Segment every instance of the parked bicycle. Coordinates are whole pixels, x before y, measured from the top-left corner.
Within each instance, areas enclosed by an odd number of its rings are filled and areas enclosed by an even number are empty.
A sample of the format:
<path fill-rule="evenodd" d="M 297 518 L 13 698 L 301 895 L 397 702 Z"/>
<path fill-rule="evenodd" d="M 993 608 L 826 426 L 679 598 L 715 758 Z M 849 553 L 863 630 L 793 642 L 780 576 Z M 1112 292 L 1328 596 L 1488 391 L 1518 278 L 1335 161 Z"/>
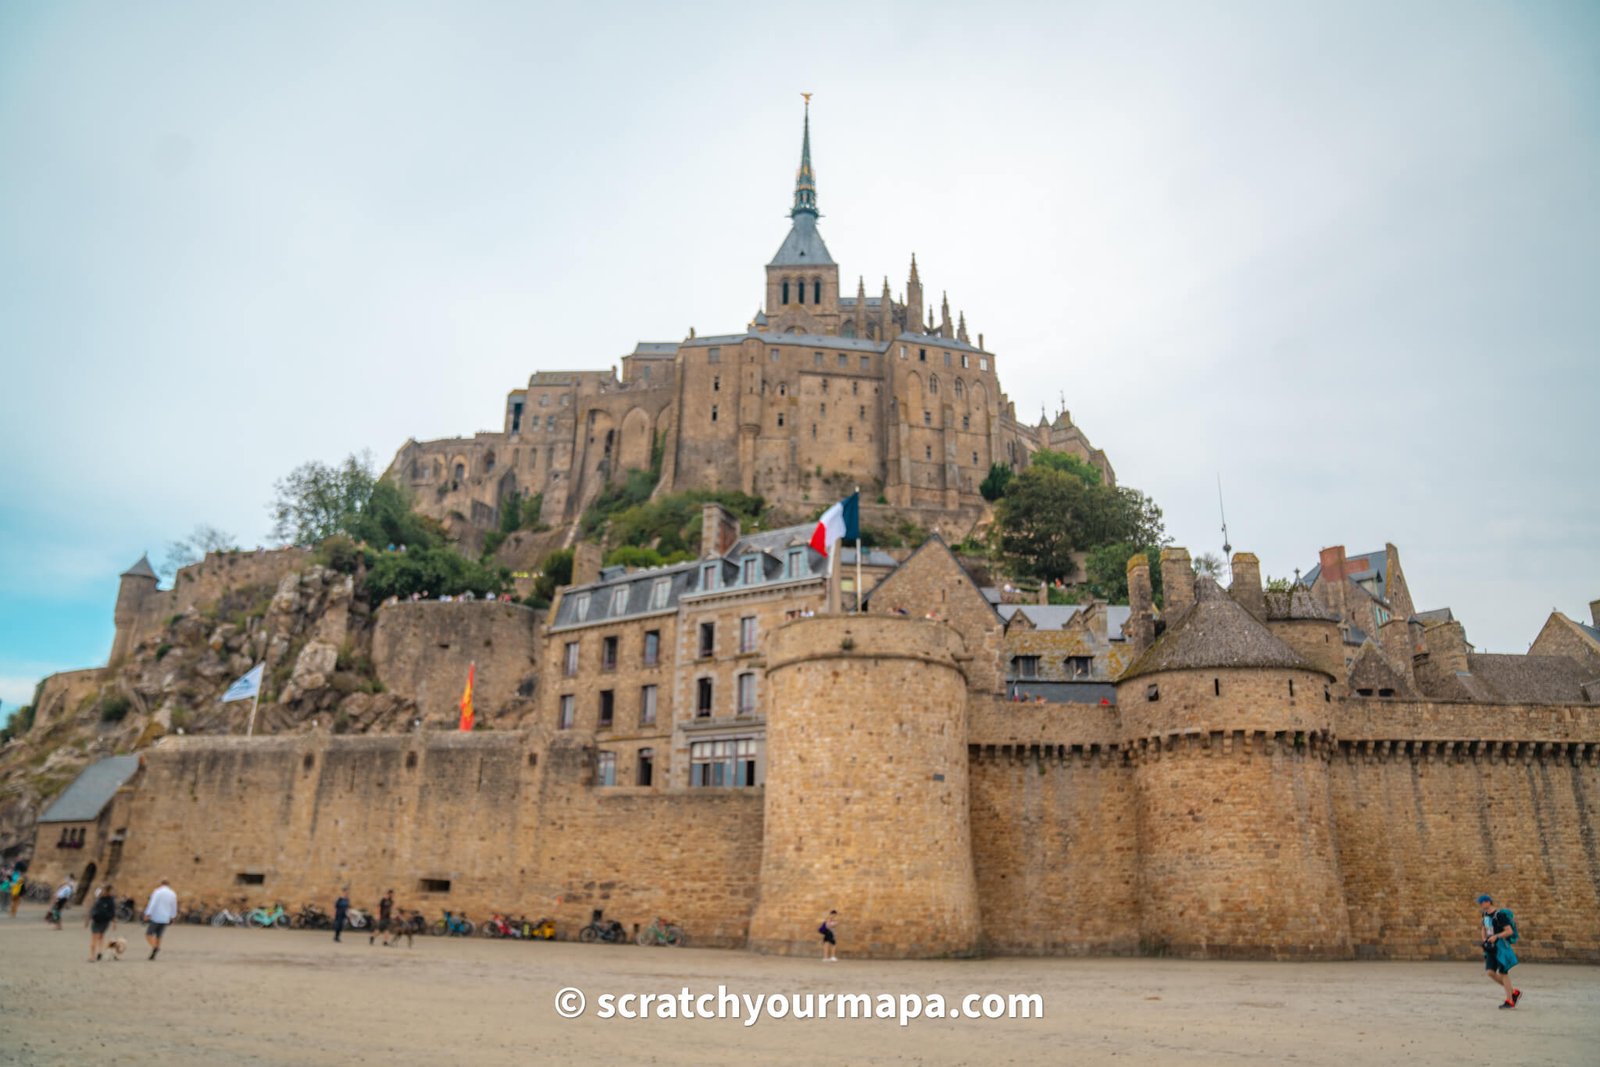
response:
<path fill-rule="evenodd" d="M 270 910 L 263 907 L 257 907 L 248 914 L 248 924 L 254 927 L 267 928 L 274 927 L 289 928 L 291 919 L 280 901 Z"/>
<path fill-rule="evenodd" d="M 556 928 L 555 921 L 548 917 L 542 917 L 535 922 L 529 923 L 523 920 L 524 938 L 532 940 L 551 940 L 555 938 Z"/>
<path fill-rule="evenodd" d="M 53 899 L 54 887 L 47 883 L 36 881 L 25 881 L 23 897 L 31 902 L 44 903 L 50 903 Z"/>
<path fill-rule="evenodd" d="M 209 906 L 203 902 L 197 901 L 187 906 L 178 916 L 178 921 L 188 924 L 198 924 L 202 925 L 207 922 L 210 912 Z"/>
<path fill-rule="evenodd" d="M 308 903 L 303 906 L 291 921 L 291 925 L 297 929 L 322 930 L 330 929 L 332 925 L 332 920 L 322 908 L 315 904 Z"/>
<path fill-rule="evenodd" d="M 664 946 L 683 947 L 686 943 L 686 936 L 681 927 L 659 917 L 646 927 L 640 930 L 636 940 L 639 946 Z"/>
<path fill-rule="evenodd" d="M 459 914 L 445 911 L 444 918 L 434 923 L 430 932 L 435 936 L 471 936 L 476 928 L 475 924 L 468 920 L 463 912 Z"/>
<path fill-rule="evenodd" d="M 115 915 L 117 922 L 130 923 L 134 920 L 136 904 L 133 898 L 129 897 L 120 900 L 117 905 Z"/>
<path fill-rule="evenodd" d="M 347 912 L 346 922 L 348 927 L 355 930 L 365 929 L 370 921 L 366 913 L 357 908 L 351 907 Z"/>
<path fill-rule="evenodd" d="M 239 905 L 239 912 L 224 906 L 210 917 L 209 922 L 211 926 L 219 928 L 226 926 L 244 927 L 248 922 L 242 900 Z"/>
<path fill-rule="evenodd" d="M 621 943 L 627 939 L 626 931 L 618 920 L 608 920 L 604 921 L 596 919 L 592 921 L 580 931 L 579 940 L 588 943 L 600 942 Z"/>
<path fill-rule="evenodd" d="M 477 930 L 482 936 L 493 939 L 522 938 L 521 926 L 513 925 L 503 914 L 495 913 Z"/>

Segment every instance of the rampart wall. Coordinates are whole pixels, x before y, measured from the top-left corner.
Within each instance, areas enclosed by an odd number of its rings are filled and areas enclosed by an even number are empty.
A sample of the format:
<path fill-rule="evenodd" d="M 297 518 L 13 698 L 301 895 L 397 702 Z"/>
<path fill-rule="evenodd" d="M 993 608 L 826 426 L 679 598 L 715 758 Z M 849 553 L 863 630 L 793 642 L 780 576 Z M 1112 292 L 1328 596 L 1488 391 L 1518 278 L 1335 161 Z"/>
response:
<path fill-rule="evenodd" d="M 372 659 L 378 678 L 388 691 L 416 701 L 425 721 L 453 721 L 457 715 L 470 664 L 476 663 L 473 706 L 487 725 L 493 725 L 495 713 L 518 698 L 532 698 L 539 640 L 539 613 L 522 605 L 483 601 L 427 601 L 390 603 L 379 608 L 373 634 Z"/>

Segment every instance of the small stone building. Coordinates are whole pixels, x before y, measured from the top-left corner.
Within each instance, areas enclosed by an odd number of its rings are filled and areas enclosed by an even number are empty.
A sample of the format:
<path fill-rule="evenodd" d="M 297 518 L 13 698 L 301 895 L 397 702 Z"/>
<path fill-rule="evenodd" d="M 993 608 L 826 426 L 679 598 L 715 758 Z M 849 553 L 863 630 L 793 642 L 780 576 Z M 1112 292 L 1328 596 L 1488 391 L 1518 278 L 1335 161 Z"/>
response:
<path fill-rule="evenodd" d="M 78 880 L 80 902 L 91 890 L 92 884 L 114 877 L 121 858 L 123 845 L 127 835 L 125 786 L 138 774 L 143 760 L 135 754 L 104 758 L 88 766 L 37 819 L 30 874 L 36 881 L 61 882 L 69 874 Z"/>

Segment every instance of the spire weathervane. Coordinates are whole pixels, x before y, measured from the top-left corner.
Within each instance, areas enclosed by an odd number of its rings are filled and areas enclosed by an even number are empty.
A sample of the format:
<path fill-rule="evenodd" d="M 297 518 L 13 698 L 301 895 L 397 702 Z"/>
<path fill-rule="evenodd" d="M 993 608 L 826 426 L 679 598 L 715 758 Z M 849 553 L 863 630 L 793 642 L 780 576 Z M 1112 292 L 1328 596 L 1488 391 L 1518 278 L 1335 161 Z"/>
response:
<path fill-rule="evenodd" d="M 806 212 L 814 218 L 818 215 L 816 203 L 816 185 L 810 157 L 809 130 L 809 103 L 812 93 L 806 92 L 801 94 L 805 101 L 805 114 L 803 132 L 802 156 L 796 179 L 793 207 L 790 214 L 792 218 Z"/>

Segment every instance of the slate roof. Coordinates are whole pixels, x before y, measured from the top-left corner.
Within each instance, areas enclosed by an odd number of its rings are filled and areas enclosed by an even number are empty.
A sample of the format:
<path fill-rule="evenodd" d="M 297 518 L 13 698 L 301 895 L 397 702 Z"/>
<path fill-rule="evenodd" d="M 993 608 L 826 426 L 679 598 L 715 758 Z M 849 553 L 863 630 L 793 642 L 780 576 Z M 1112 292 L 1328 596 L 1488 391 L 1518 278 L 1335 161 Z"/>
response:
<path fill-rule="evenodd" d="M 1416 613 L 1413 617 L 1425 625 L 1444 623 L 1454 621 L 1453 613 L 1449 607 L 1445 607 Z"/>
<path fill-rule="evenodd" d="M 1288 591 L 1266 590 L 1265 597 L 1267 618 L 1273 620 L 1305 620 L 1338 621 L 1338 614 L 1317 601 L 1307 586 L 1297 583 Z"/>
<path fill-rule="evenodd" d="M 897 341 L 912 342 L 924 347 L 950 349 L 972 353 L 988 354 L 983 349 L 953 337 L 907 332 L 902 332 L 896 339 Z"/>
<path fill-rule="evenodd" d="M 150 563 L 146 552 L 140 559 L 120 576 L 125 577 L 139 577 L 156 579 L 157 576 Z"/>
<path fill-rule="evenodd" d="M 768 266 L 794 266 L 835 265 L 817 228 L 815 216 L 806 212 L 799 212 L 794 215 L 791 230 Z"/>
<path fill-rule="evenodd" d="M 1009 621 L 1020 611 L 1038 630 L 1061 630 L 1085 607 L 1081 605 L 996 604 L 996 609 L 1004 620 Z M 1107 617 L 1107 635 L 1109 640 L 1123 640 L 1123 627 L 1131 614 L 1131 608 L 1126 605 L 1106 605 L 1104 609 Z M 986 586 L 983 591 L 987 597 L 992 590 L 998 597 L 998 590 Z"/>
<path fill-rule="evenodd" d="M 86 767 L 38 819 L 38 823 L 86 822 L 96 820 L 120 787 L 139 770 L 140 758 L 136 754 L 104 758 Z"/>
<path fill-rule="evenodd" d="M 651 358 L 670 358 L 676 355 L 679 347 L 679 342 L 639 342 L 630 355 L 634 357 Z"/>
<path fill-rule="evenodd" d="M 1588 702 L 1583 682 L 1590 681 L 1582 665 L 1565 656 L 1556 656 L 1468 653 L 1469 673 L 1474 684 L 1470 686 L 1479 699 L 1507 703 L 1556 704 L 1579 704 Z"/>
<path fill-rule="evenodd" d="M 1371 690 L 1373 694 L 1381 694 L 1383 690 L 1390 690 L 1389 695 L 1397 697 L 1410 697 L 1414 695 L 1414 690 L 1404 677 L 1387 659 L 1373 643 L 1369 642 L 1361 647 L 1352 666 L 1348 685 L 1352 691 L 1363 689 Z"/>
<path fill-rule="evenodd" d="M 1359 554 L 1350 554 L 1346 556 L 1346 577 L 1357 582 L 1377 576 L 1380 590 L 1386 593 L 1387 585 L 1387 557 L 1385 549 L 1377 551 Z M 1320 575 L 1320 561 L 1302 576 L 1304 583 L 1309 586 L 1314 585 Z"/>
<path fill-rule="evenodd" d="M 1221 668 L 1272 668 L 1316 670 L 1245 611 L 1211 578 L 1202 576 L 1195 581 L 1196 603 L 1170 622 L 1162 636 L 1123 674 L 1122 680 L 1156 672 Z"/>
<path fill-rule="evenodd" d="M 1036 695 L 1043 695 L 1047 703 L 1065 703 L 1099 705 L 1103 700 L 1112 706 L 1116 705 L 1116 692 L 1114 683 L 1103 681 L 1055 681 L 1031 679 L 1024 681 L 1008 682 L 1006 692 L 1008 701 L 1014 694 L 1022 699 L 1015 702 L 1019 707 L 1019 715 L 1023 709 L 1019 705 L 1031 703 Z"/>

